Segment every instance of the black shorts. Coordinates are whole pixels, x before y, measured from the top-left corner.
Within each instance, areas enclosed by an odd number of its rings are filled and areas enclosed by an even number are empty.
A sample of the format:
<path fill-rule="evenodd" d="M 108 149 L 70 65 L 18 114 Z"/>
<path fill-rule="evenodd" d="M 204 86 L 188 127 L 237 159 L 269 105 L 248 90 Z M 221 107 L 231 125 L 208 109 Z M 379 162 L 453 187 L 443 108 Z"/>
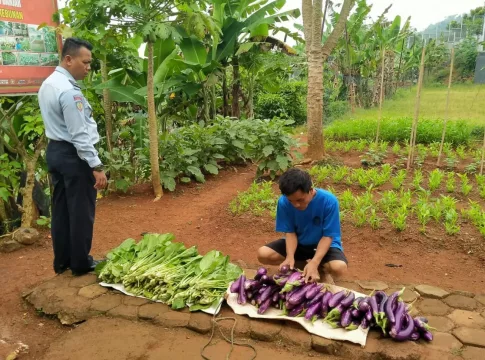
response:
<path fill-rule="evenodd" d="M 295 261 L 305 261 L 313 258 L 316 252 L 317 245 L 308 246 L 298 245 L 295 254 Z M 348 265 L 348 261 L 343 252 L 339 249 L 334 247 L 330 247 L 328 251 L 324 257 L 321 262 L 322 265 L 331 261 L 335 260 L 339 260 L 344 262 Z M 270 248 L 284 257 L 286 257 L 286 240 L 282 238 L 265 245 Z"/>

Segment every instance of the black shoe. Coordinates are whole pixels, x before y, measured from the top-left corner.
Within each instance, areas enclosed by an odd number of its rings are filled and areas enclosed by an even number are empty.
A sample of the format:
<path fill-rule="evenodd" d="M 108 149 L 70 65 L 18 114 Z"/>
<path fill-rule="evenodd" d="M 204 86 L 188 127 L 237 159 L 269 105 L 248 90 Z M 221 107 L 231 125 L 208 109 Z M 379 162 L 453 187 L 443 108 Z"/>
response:
<path fill-rule="evenodd" d="M 64 267 L 54 268 L 55 273 L 58 275 L 62 274 L 63 273 L 69 269 L 69 266 Z"/>
<path fill-rule="evenodd" d="M 90 265 L 89 268 L 82 270 L 72 270 L 72 275 L 75 276 L 81 276 L 94 271 L 96 267 L 102 260 L 92 260 Z"/>

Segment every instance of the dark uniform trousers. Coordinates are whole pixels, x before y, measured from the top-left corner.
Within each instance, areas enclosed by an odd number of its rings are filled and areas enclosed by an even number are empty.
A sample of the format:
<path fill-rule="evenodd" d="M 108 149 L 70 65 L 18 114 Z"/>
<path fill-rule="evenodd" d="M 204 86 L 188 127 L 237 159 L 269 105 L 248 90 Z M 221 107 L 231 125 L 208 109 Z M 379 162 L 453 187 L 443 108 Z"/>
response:
<path fill-rule="evenodd" d="M 92 170 L 86 162 L 79 158 L 76 148 L 69 142 L 50 140 L 46 151 L 46 157 L 48 168 L 53 183 L 51 229 L 54 253 L 54 271 L 59 272 L 69 267 L 74 271 L 84 271 L 89 268 L 92 262 L 92 257 L 88 255 L 91 249 L 95 214 L 95 208 L 97 191 L 94 187 L 95 181 Z"/>

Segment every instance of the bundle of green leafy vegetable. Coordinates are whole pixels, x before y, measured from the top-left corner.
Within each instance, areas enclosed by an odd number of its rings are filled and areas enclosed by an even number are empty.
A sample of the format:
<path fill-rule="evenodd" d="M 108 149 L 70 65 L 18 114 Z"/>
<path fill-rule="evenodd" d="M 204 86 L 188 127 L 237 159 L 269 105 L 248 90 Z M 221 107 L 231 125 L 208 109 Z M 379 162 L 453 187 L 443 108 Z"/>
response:
<path fill-rule="evenodd" d="M 187 248 L 181 243 L 173 242 L 174 236 L 170 234 L 146 234 L 138 244 L 132 239 L 128 239 L 107 255 L 107 262 L 101 265 L 97 269 L 98 276 L 102 281 L 110 283 L 122 283 L 127 291 L 135 295 L 161 301 L 177 309 L 189 306 L 191 311 L 206 309 L 219 302 L 223 296 L 230 282 L 238 278 L 242 271 L 238 266 L 229 262 L 229 257 L 215 250 L 210 251 L 204 256 L 200 255 L 195 246 Z"/>

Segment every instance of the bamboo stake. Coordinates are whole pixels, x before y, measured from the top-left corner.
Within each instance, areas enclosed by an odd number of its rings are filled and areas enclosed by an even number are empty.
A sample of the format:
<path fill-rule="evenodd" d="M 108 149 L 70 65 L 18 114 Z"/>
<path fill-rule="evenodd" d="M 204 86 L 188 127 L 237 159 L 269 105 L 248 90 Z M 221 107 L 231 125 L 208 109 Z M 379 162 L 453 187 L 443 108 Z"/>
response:
<path fill-rule="evenodd" d="M 483 173 L 484 162 L 485 154 L 485 132 L 484 134 L 484 138 L 483 142 L 482 153 L 480 169 L 480 175 L 484 174 Z"/>
<path fill-rule="evenodd" d="M 376 140 L 376 144 L 378 144 L 380 132 L 380 128 L 382 116 L 382 106 L 383 100 L 384 80 L 384 76 L 385 68 L 384 70 L 385 64 L 385 52 L 383 47 L 382 52 L 381 75 L 380 92 L 379 109 L 378 118 L 377 129 Z"/>
<path fill-rule="evenodd" d="M 447 123 L 449 116 L 449 109 L 450 93 L 452 81 L 452 77 L 454 61 L 454 48 L 452 48 L 451 51 L 451 58 L 450 69 L 448 86 L 447 97 L 445 115 L 441 142 L 436 166 L 440 166 L 441 157 L 444 144 Z"/>
<path fill-rule="evenodd" d="M 410 146 L 407 165 L 407 170 L 409 170 L 413 162 L 414 158 L 414 153 L 416 137 L 418 120 L 421 95 L 421 90 L 423 81 L 424 71 L 425 53 L 426 49 L 423 44 L 420 67 L 416 100 L 415 112 L 412 129 L 411 130 L 410 142 Z"/>

